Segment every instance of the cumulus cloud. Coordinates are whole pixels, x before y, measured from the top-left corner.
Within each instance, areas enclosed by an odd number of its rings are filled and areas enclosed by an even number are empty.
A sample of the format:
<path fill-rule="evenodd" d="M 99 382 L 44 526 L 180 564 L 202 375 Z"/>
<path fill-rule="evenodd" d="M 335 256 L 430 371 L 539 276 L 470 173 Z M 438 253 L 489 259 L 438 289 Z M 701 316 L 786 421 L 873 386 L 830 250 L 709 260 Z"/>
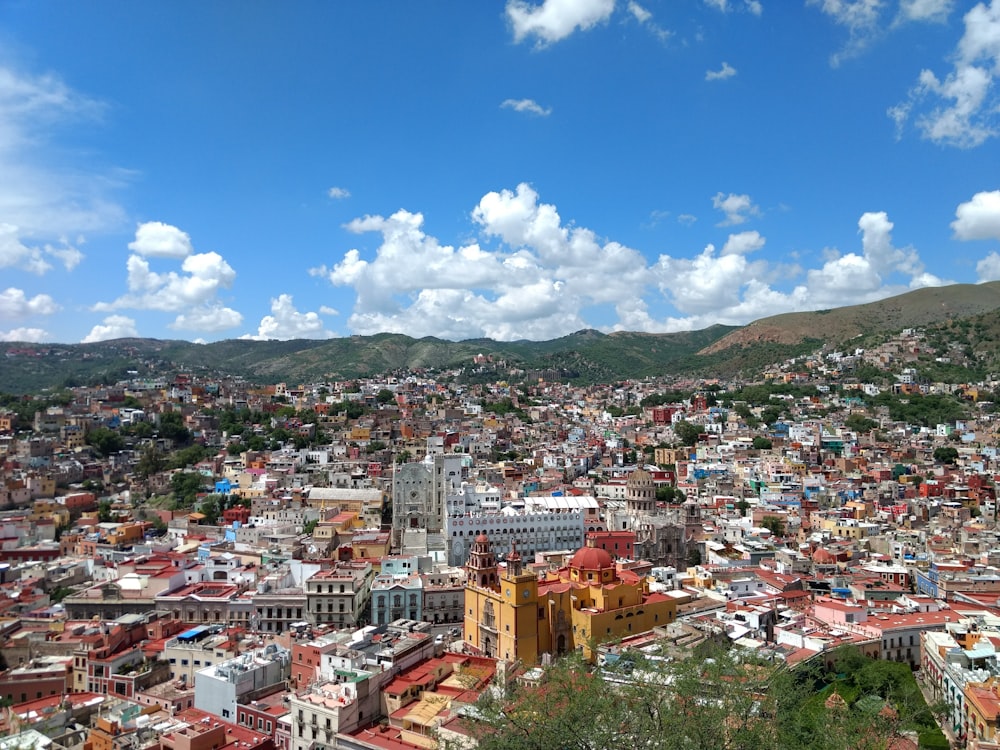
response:
<path fill-rule="evenodd" d="M 218 298 L 220 292 L 231 287 L 236 275 L 234 269 L 216 252 L 196 253 L 187 234 L 175 227 L 158 222 L 148 222 L 138 227 L 135 240 L 128 246 L 134 252 L 127 258 L 127 293 L 112 302 L 101 302 L 94 305 L 95 310 L 108 312 L 123 309 L 153 310 L 180 313 L 170 325 L 174 328 L 199 331 L 220 331 L 238 326 L 243 321 L 240 313 L 223 305 Z M 149 257 L 175 261 L 181 260 L 180 273 L 174 270 L 160 272 L 152 270 Z"/>
<path fill-rule="evenodd" d="M 1000 66 L 1000 0 L 991 0 L 990 4 L 978 3 L 964 15 L 964 32 L 953 57 L 953 68 L 942 78 L 929 69 L 922 70 L 915 85 L 904 101 L 889 109 L 888 114 L 895 121 L 899 135 L 912 115 L 921 137 L 936 143 L 963 148 L 972 148 L 997 135 L 996 113 L 1000 105 L 993 83 Z"/>
<path fill-rule="evenodd" d="M 346 188 L 334 186 L 328 189 L 327 194 L 329 198 L 336 200 L 349 198 L 351 195 L 350 191 Z"/>
<path fill-rule="evenodd" d="M 22 289 L 10 287 L 0 293 L 0 320 L 10 320 L 23 318 L 36 315 L 50 315 L 61 309 L 48 294 L 39 294 L 29 298 Z"/>
<path fill-rule="evenodd" d="M 325 329 L 322 321 L 316 312 L 301 313 L 294 307 L 292 295 L 283 294 L 271 299 L 271 314 L 261 318 L 257 334 L 243 337 L 255 340 L 325 339 L 335 337 L 334 333 Z"/>
<path fill-rule="evenodd" d="M 578 30 L 585 31 L 600 23 L 607 21 L 614 9 L 615 0 L 545 0 L 539 5 L 520 0 L 508 0 L 506 7 L 506 15 L 512 29 L 515 42 L 520 42 L 529 37 L 535 37 L 540 45 L 550 44 L 564 39 Z"/>
<path fill-rule="evenodd" d="M 334 308 L 324 305 L 319 306 L 319 314 L 327 316 L 337 316 L 340 314 L 338 310 Z"/>
<path fill-rule="evenodd" d="M 678 223 L 679 223 L 685 226 L 691 226 L 697 222 L 697 217 L 691 214 L 684 213 L 677 216 Z"/>
<path fill-rule="evenodd" d="M 237 311 L 216 302 L 200 306 L 178 316 L 168 327 L 177 330 L 189 330 L 203 332 L 217 332 L 231 329 L 240 325 L 243 321 L 243 316 Z"/>
<path fill-rule="evenodd" d="M 147 257 L 155 257 L 179 259 L 185 258 L 193 253 L 193 248 L 188 234 L 173 226 L 157 221 L 141 223 L 137 228 L 134 241 L 130 242 L 128 246 L 134 253 Z"/>
<path fill-rule="evenodd" d="M 564 227 L 554 205 L 542 203 L 533 188 L 522 183 L 515 190 L 486 193 L 472 212 L 472 219 L 484 236 L 502 243 L 499 250 L 484 250 L 477 241 L 455 248 L 423 233 L 423 215 L 401 210 L 388 217 L 364 216 L 345 225 L 352 232 L 380 232 L 383 241 L 372 257 L 363 257 L 359 249 L 348 250 L 337 263 L 310 271 L 335 285 L 354 287 L 357 301 L 347 323 L 352 332 L 373 333 L 385 330 L 460 339 L 486 336 L 499 339 L 526 338 L 545 339 L 586 327 L 581 311 L 589 305 L 614 305 L 642 290 L 645 262 L 640 253 L 617 243 L 601 241 L 591 229 Z"/>
<path fill-rule="evenodd" d="M 424 232 L 424 216 L 403 209 L 387 217 L 368 214 L 345 225 L 353 233 L 379 232 L 382 241 L 374 251 L 347 250 L 330 265 L 314 268 L 311 273 L 355 292 L 355 303 L 346 322 L 351 333 L 403 332 L 414 336 L 435 335 L 447 338 L 550 339 L 594 324 L 587 320 L 594 310 L 613 311 L 617 319 L 604 330 L 637 330 L 655 332 L 698 329 L 717 323 L 742 324 L 767 315 L 871 301 L 922 286 L 946 283 L 926 271 L 915 248 L 895 246 L 892 239 L 893 224 L 884 212 L 867 212 L 859 218 L 860 247 L 851 253 L 829 248 L 820 267 L 809 268 L 769 261 L 759 253 L 767 238 L 753 230 L 730 233 L 720 248 L 710 243 L 695 255 L 662 254 L 651 265 L 640 252 L 599 236 L 593 230 L 564 222 L 555 206 L 544 202 L 532 187 L 523 183 L 515 189 L 486 193 L 470 215 L 482 238 L 459 247 L 444 244 Z M 755 206 L 747 196 L 718 195 L 717 200 L 735 216 L 747 216 Z M 676 313 L 665 317 L 657 311 L 671 306 Z"/>
<path fill-rule="evenodd" d="M 753 203 L 749 195 L 745 194 L 724 194 L 720 191 L 712 199 L 713 207 L 725 213 L 725 219 L 717 225 L 724 226 L 741 224 L 746 222 L 750 216 L 757 216 L 760 212 L 759 207 Z"/>
<path fill-rule="evenodd" d="M 1000 280 L 1000 255 L 994 251 L 978 262 L 976 267 L 978 283 Z"/>
<path fill-rule="evenodd" d="M 745 255 L 762 248 L 766 242 L 765 238 L 756 231 L 748 231 L 730 235 L 722 250 L 722 255 Z"/>
<path fill-rule="evenodd" d="M 45 330 L 40 328 L 24 327 L 4 331 L 0 331 L 0 341 L 9 342 L 16 342 L 39 343 L 51 340 L 51 335 Z"/>
<path fill-rule="evenodd" d="M 506 99 L 501 104 L 501 108 L 514 110 L 515 112 L 524 113 L 545 117 L 551 114 L 552 110 L 550 107 L 543 107 L 531 99 Z"/>
<path fill-rule="evenodd" d="M 104 319 L 102 324 L 95 325 L 90 332 L 82 339 L 80 343 L 93 343 L 122 338 L 134 338 L 139 336 L 134 319 L 121 315 L 110 315 Z"/>
<path fill-rule="evenodd" d="M 965 240 L 1000 239 L 1000 190 L 980 192 L 974 195 L 970 201 L 960 204 L 956 210 L 956 219 L 950 224 L 956 238 Z"/>
<path fill-rule="evenodd" d="M 720 69 L 716 71 L 710 70 L 706 71 L 705 77 L 705 81 L 724 80 L 732 77 L 737 74 L 737 70 L 725 61 L 723 61 Z"/>

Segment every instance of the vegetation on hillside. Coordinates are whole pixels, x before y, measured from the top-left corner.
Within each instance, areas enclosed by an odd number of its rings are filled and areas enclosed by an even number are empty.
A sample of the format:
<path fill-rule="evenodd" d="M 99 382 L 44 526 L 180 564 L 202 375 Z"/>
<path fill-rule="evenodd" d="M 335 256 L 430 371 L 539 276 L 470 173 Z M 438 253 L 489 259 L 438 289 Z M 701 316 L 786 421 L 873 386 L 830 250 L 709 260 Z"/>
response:
<path fill-rule="evenodd" d="M 655 661 L 628 653 L 606 670 L 596 670 L 575 656 L 563 658 L 547 669 L 539 684 L 512 689 L 508 695 L 488 694 L 478 703 L 475 718 L 466 722 L 483 750 L 596 750 L 614 747 L 660 750 L 839 750 L 884 749 L 907 731 L 918 735 L 921 748 L 949 747 L 906 664 L 865 659 L 855 648 L 836 652 L 833 669 L 828 672 L 820 661 L 792 669 L 717 649 L 705 649 L 684 661 Z"/>

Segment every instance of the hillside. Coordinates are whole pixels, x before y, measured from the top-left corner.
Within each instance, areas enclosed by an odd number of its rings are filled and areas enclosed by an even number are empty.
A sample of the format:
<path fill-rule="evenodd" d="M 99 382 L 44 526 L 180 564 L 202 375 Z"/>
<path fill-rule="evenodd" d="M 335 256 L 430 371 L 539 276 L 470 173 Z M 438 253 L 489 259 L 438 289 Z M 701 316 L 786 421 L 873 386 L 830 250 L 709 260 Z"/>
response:
<path fill-rule="evenodd" d="M 767 365 L 828 345 L 838 345 L 863 335 L 872 340 L 911 326 L 931 328 L 939 350 L 954 340 L 973 353 L 980 363 L 1000 361 L 1000 281 L 977 285 L 957 285 L 919 290 L 869 304 L 807 313 L 793 313 L 764 318 L 741 328 L 716 325 L 703 330 L 661 334 L 583 330 L 554 340 L 501 342 L 484 339 L 453 342 L 431 337 L 416 339 L 397 333 L 324 340 L 265 341 L 229 340 L 206 344 L 131 338 L 86 345 L 6 344 L 0 363 L 0 392 L 24 393 L 68 386 L 117 382 L 128 377 L 164 375 L 183 370 L 219 377 L 234 376 L 261 383 L 283 382 L 300 383 L 347 379 L 413 370 L 449 371 L 466 381 L 528 377 L 581 382 L 606 382 L 639 377 L 700 374 L 715 377 L 757 373 Z M 473 366 L 473 358 L 481 353 L 490 359 L 485 366 Z"/>
<path fill-rule="evenodd" d="M 765 343 L 795 345 L 820 335 L 825 342 L 836 345 L 860 336 L 944 323 L 993 311 L 1000 309 L 1000 280 L 981 284 L 964 284 L 920 289 L 871 303 L 810 312 L 788 313 L 760 319 L 734 331 L 702 350 L 699 354 L 715 354 L 734 347 L 741 347 Z"/>

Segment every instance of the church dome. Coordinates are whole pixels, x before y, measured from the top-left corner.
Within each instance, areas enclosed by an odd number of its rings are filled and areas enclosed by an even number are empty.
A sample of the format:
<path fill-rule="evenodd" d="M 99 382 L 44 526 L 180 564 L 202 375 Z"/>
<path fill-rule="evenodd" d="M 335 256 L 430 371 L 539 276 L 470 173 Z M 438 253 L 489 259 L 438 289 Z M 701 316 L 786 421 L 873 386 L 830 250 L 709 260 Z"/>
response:
<path fill-rule="evenodd" d="M 481 532 L 475 539 L 475 543 L 488 543 L 489 540 L 485 532 Z"/>
<path fill-rule="evenodd" d="M 605 550 L 595 547 L 583 547 L 576 552 L 571 559 L 569 564 L 571 568 L 592 571 L 599 571 L 605 569 L 614 567 L 614 562 L 610 554 Z"/>
<path fill-rule="evenodd" d="M 654 481 L 652 475 L 647 471 L 641 468 L 638 468 L 630 474 L 625 485 L 629 489 L 644 489 L 654 487 Z"/>
<path fill-rule="evenodd" d="M 813 562 L 819 564 L 827 565 L 836 563 L 836 559 L 834 555 L 825 549 L 819 548 L 813 553 L 812 558 Z"/>

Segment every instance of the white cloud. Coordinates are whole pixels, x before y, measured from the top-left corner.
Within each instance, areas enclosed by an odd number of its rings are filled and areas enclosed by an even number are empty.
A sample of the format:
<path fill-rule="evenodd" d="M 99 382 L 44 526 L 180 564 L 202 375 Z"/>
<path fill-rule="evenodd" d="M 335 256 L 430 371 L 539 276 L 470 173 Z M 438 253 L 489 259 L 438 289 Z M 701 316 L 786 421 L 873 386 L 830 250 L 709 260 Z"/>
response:
<path fill-rule="evenodd" d="M 730 235 L 722 250 L 722 255 L 744 255 L 753 252 L 762 248 L 766 242 L 765 238 L 756 231 L 747 231 Z"/>
<path fill-rule="evenodd" d="M 901 19 L 911 21 L 944 22 L 953 8 L 954 0 L 900 0 L 899 14 Z"/>
<path fill-rule="evenodd" d="M 334 308 L 324 305 L 319 306 L 319 314 L 327 316 L 337 316 L 340 314 L 338 310 Z"/>
<path fill-rule="evenodd" d="M 189 237 L 187 233 L 171 225 L 156 221 L 141 223 L 137 228 L 134 241 L 129 243 L 128 248 L 139 255 L 146 257 L 154 257 L 180 259 L 185 258 L 193 253 L 193 248 Z"/>
<path fill-rule="evenodd" d="M 88 335 L 82 339 L 80 343 L 93 343 L 122 338 L 134 338 L 139 336 L 135 324 L 135 320 L 122 315 L 110 315 L 104 319 L 103 323 L 94 326 Z"/>
<path fill-rule="evenodd" d="M 976 147 L 998 134 L 995 118 L 1000 102 L 994 90 L 994 79 L 1000 68 L 1000 0 L 991 0 L 990 4 L 978 3 L 964 15 L 964 32 L 955 54 L 952 70 L 942 79 L 929 69 L 922 70 L 906 100 L 888 110 L 900 133 L 911 115 L 916 112 L 916 126 L 922 137 L 937 143 L 964 148 Z"/>
<path fill-rule="evenodd" d="M 337 200 L 349 198 L 351 195 L 350 191 L 346 188 L 334 186 L 328 189 L 327 194 L 332 199 Z"/>
<path fill-rule="evenodd" d="M 0 331 L 0 341 L 9 342 L 17 342 L 40 343 L 51 340 L 51 336 L 46 330 L 38 328 L 23 327 L 14 329 L 7 331 Z"/>
<path fill-rule="evenodd" d="M 48 294 L 38 294 L 30 298 L 21 289 L 10 287 L 0 293 L 0 320 L 10 320 L 23 318 L 35 315 L 50 315 L 61 309 Z"/>
<path fill-rule="evenodd" d="M 111 197 L 111 192 L 122 184 L 125 172 L 108 169 L 101 173 L 76 168 L 77 155 L 73 150 L 55 143 L 53 134 L 67 123 L 99 119 L 103 105 L 75 92 L 54 75 L 34 75 L 0 64 L 0 187 L 0 215 L 4 221 L 0 243 L 0 266 L 40 273 L 50 270 L 49 255 L 70 271 L 82 260 L 82 253 L 65 238 L 85 232 L 104 231 L 121 226 L 125 212 Z"/>
<path fill-rule="evenodd" d="M 501 108 L 510 109 L 520 113 L 526 113 L 545 117 L 551 114 L 552 110 L 551 107 L 547 108 L 540 105 L 532 99 L 506 99 L 500 104 Z"/>
<path fill-rule="evenodd" d="M 691 226 L 697 222 L 697 217 L 691 214 L 684 213 L 677 216 L 678 223 L 679 223 L 685 226 Z"/>
<path fill-rule="evenodd" d="M 352 332 L 402 331 L 414 336 L 435 335 L 451 338 L 551 338 L 585 326 L 581 310 L 590 305 L 612 305 L 642 290 L 645 262 L 640 253 L 613 242 L 602 242 L 589 229 L 564 227 L 554 206 L 542 202 L 532 188 L 524 183 L 515 189 L 485 194 L 471 215 L 485 236 L 501 240 L 502 249 L 487 251 L 474 242 L 461 247 L 445 246 L 422 232 L 423 216 L 402 210 L 389 217 L 365 216 L 346 225 L 353 232 L 380 231 L 383 239 L 373 258 L 363 258 L 357 249 L 348 250 L 333 266 L 311 270 L 336 285 L 354 287 L 357 301 L 347 323 Z"/>
<path fill-rule="evenodd" d="M 614 10 L 615 0 L 544 0 L 540 6 L 521 0 L 508 0 L 506 7 L 506 14 L 512 28 L 515 42 L 520 42 L 528 37 L 535 36 L 541 45 L 557 42 L 569 36 L 577 30 L 587 30 L 607 20 Z"/>
<path fill-rule="evenodd" d="M 832 66 L 837 67 L 845 60 L 860 55 L 882 31 L 882 15 L 885 5 L 884 0 L 807 0 L 807 4 L 819 7 L 822 13 L 829 17 L 833 22 L 845 28 L 848 33 L 848 40 L 843 49 L 831 56 L 830 61 Z"/>
<path fill-rule="evenodd" d="M 177 330 L 190 330 L 202 332 L 217 332 L 234 328 L 240 325 L 243 321 L 243 315 L 236 311 L 217 302 L 199 306 L 179 315 L 168 327 Z"/>
<path fill-rule="evenodd" d="M 292 295 L 283 294 L 271 299 L 271 315 L 265 316 L 261 319 L 257 334 L 243 337 L 256 340 L 323 339 L 335 337 L 334 333 L 325 329 L 322 321 L 316 312 L 301 313 L 294 307 Z"/>
<path fill-rule="evenodd" d="M 722 62 L 722 67 L 717 71 L 710 70 L 706 71 L 705 77 L 705 81 L 724 80 L 732 77 L 737 74 L 737 70 L 725 61 Z"/>
<path fill-rule="evenodd" d="M 748 194 L 731 194 L 725 195 L 721 191 L 712 198 L 713 207 L 723 212 L 726 217 L 718 226 L 725 226 L 741 224 L 746 222 L 750 216 L 756 216 L 760 214 L 759 207 L 755 205 Z"/>
<path fill-rule="evenodd" d="M 956 219 L 950 224 L 956 238 L 965 240 L 1000 239 L 1000 190 L 979 192 L 970 201 L 960 204 L 956 210 Z"/>
<path fill-rule="evenodd" d="M 43 275 L 52 269 L 51 258 L 61 262 L 67 271 L 73 270 L 83 258 L 83 253 L 62 238 L 61 245 L 46 244 L 30 246 L 23 243 L 18 226 L 0 222 L 0 268 L 12 268 Z"/>
<path fill-rule="evenodd" d="M 989 254 L 978 262 L 976 267 L 978 282 L 981 283 L 989 281 L 1000 280 L 1000 255 L 994 251 Z"/>
<path fill-rule="evenodd" d="M 721 12 L 726 13 L 736 9 L 735 5 L 730 4 L 729 0 L 704 0 L 705 4 Z M 741 6 L 742 9 L 754 15 L 759 16 L 763 13 L 762 3 L 758 0 L 744 0 Z"/>
<path fill-rule="evenodd" d="M 240 313 L 223 305 L 217 297 L 222 290 L 231 288 L 236 276 L 234 269 L 217 252 L 195 253 L 188 235 L 175 227 L 157 222 L 149 222 L 137 228 L 136 239 L 128 245 L 134 252 L 127 259 L 127 293 L 112 302 L 98 302 L 93 309 L 106 312 L 123 309 L 153 310 L 180 313 L 170 325 L 174 328 L 199 331 L 219 331 L 237 326 L 243 321 Z M 179 271 L 156 272 L 152 270 L 147 256 L 169 260 L 182 260 Z"/>
<path fill-rule="evenodd" d="M 646 8 L 633 0 L 629 0 L 627 6 L 627 10 L 636 21 L 644 28 L 664 42 L 668 41 L 674 33 L 653 21 L 653 14 Z"/>
<path fill-rule="evenodd" d="M 629 0 L 627 7 L 629 11 L 640 24 L 644 23 L 652 19 L 652 13 L 638 3 L 633 0 Z"/>
<path fill-rule="evenodd" d="M 486 193 L 470 214 L 484 239 L 455 248 L 425 234 L 423 215 L 401 210 L 388 217 L 366 215 L 345 225 L 352 233 L 379 232 L 382 241 L 372 253 L 350 248 L 331 264 L 310 271 L 337 286 L 352 287 L 356 301 L 346 322 L 351 333 L 403 332 L 413 336 L 435 335 L 447 338 L 550 339 L 595 324 L 587 321 L 594 310 L 613 310 L 618 319 L 603 326 L 607 330 L 675 331 L 699 329 L 716 323 L 741 324 L 776 313 L 832 307 L 876 300 L 914 288 L 945 283 L 927 272 L 915 248 L 894 246 L 891 223 L 884 212 L 867 212 L 858 219 L 860 246 L 854 253 L 828 249 L 821 265 L 811 268 L 775 263 L 757 255 L 767 239 L 755 230 L 730 233 L 719 251 L 712 243 L 692 257 L 662 254 L 651 266 L 640 252 L 599 236 L 593 230 L 563 222 L 555 206 L 543 202 L 533 188 L 523 183 L 515 189 Z M 749 196 L 718 194 L 716 206 L 735 219 L 758 211 Z M 677 314 L 660 318 L 652 311 L 671 305 Z"/>

